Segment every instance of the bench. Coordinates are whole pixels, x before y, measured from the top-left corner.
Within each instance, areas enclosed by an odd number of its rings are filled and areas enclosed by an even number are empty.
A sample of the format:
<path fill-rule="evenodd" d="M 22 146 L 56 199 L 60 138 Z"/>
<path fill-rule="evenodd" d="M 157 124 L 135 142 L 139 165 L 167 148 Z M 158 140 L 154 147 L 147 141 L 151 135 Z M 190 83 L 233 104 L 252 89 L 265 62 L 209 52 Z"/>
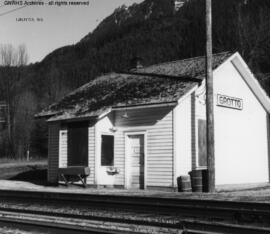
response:
<path fill-rule="evenodd" d="M 67 187 L 70 182 L 70 178 L 73 177 L 78 178 L 82 183 L 85 188 L 87 184 L 87 182 L 86 177 L 90 175 L 90 169 L 89 167 L 81 166 L 70 166 L 66 168 L 59 168 L 58 170 L 58 174 L 64 181 L 66 186 L 67 184 Z"/>

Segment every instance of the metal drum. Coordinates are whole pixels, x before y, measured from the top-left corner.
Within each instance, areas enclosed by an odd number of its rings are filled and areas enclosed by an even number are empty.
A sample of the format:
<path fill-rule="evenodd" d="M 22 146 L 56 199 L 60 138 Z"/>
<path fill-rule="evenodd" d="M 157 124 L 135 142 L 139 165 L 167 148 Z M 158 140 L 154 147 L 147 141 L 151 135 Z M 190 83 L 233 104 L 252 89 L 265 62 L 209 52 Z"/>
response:
<path fill-rule="evenodd" d="M 184 175 L 177 178 L 178 189 L 178 192 L 191 192 L 191 183 L 190 176 L 188 175 Z"/>
<path fill-rule="evenodd" d="M 191 177 L 191 181 L 192 191 L 195 192 L 203 192 L 203 187 L 202 174 L 202 170 L 194 170 L 190 172 L 189 173 Z"/>

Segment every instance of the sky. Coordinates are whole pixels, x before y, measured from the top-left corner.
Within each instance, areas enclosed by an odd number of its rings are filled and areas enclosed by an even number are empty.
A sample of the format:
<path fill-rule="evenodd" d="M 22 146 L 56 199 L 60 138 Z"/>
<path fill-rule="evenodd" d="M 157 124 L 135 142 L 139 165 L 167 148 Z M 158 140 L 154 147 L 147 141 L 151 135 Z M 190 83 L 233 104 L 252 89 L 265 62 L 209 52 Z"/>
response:
<path fill-rule="evenodd" d="M 21 7 L 20 5 L 12 6 L 7 4 L 11 0 L 0 0 L 0 44 L 10 44 L 16 47 L 21 44 L 25 45 L 27 49 L 30 63 L 41 61 L 47 54 L 60 47 L 77 43 L 81 39 L 90 32 L 92 32 L 101 21 L 112 13 L 118 7 L 124 4 L 128 6 L 134 3 L 139 3 L 144 0 L 89 0 L 89 4 L 89 6 L 51 6 L 47 5 L 39 6 L 28 6 L 18 10 L 8 13 L 7 12 Z M 55 0 L 60 2 L 69 1 L 88 1 L 88 0 Z M 27 18 L 27 21 L 19 21 L 21 18 Z M 39 0 L 47 3 L 51 0 Z M 33 19 L 35 21 L 29 21 L 28 18 Z M 39 17 L 43 21 L 38 21 Z M 25 0 L 29 2 L 34 0 Z"/>

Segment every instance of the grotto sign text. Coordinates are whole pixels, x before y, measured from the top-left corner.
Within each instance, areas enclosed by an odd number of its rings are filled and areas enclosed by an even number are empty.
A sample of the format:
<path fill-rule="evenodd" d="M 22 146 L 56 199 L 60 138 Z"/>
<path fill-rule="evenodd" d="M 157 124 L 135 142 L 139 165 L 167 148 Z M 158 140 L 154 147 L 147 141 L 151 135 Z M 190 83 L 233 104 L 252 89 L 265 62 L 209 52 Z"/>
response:
<path fill-rule="evenodd" d="M 239 98 L 227 96 L 225 95 L 217 94 L 217 106 L 225 107 L 234 109 L 241 110 L 243 109 L 243 100 Z"/>

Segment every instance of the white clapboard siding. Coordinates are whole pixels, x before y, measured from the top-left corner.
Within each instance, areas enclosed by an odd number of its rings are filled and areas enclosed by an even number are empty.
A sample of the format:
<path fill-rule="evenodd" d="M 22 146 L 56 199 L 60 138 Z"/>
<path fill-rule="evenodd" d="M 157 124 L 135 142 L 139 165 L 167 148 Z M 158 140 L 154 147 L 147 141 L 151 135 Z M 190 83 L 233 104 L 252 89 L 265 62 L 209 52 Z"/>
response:
<path fill-rule="evenodd" d="M 67 167 L 67 161 L 68 145 L 68 130 L 66 129 L 61 129 L 59 132 L 59 168 L 63 168 Z"/>
<path fill-rule="evenodd" d="M 176 165 L 175 172 L 176 174 L 174 179 L 181 175 L 188 175 L 188 172 L 192 170 L 192 159 L 193 151 L 195 151 L 193 143 L 192 125 L 192 121 L 194 113 L 194 105 L 192 105 L 193 95 L 189 95 L 183 100 L 181 102 L 174 110 L 174 115 L 175 137 L 175 167 Z M 176 185 L 176 180 L 175 183 Z"/>
<path fill-rule="evenodd" d="M 48 143 L 48 182 L 51 183 L 57 183 L 58 181 L 58 168 L 59 158 L 58 160 L 59 152 L 59 133 L 60 127 L 58 123 L 51 123 L 49 124 Z"/>
<path fill-rule="evenodd" d="M 87 183 L 90 184 L 94 184 L 95 180 L 95 126 L 89 126 L 88 133 L 88 165 L 90 169 L 90 174 L 87 178 Z"/>
<path fill-rule="evenodd" d="M 115 180 L 115 184 L 118 185 L 124 185 L 125 167 L 125 141 L 123 132 L 119 130 L 120 131 L 116 131 L 115 135 L 115 139 L 114 158 L 114 164 L 119 170 L 120 168 L 120 173 L 116 176 Z"/>
<path fill-rule="evenodd" d="M 125 133 L 137 131 L 147 131 L 146 135 L 147 139 L 145 139 L 147 152 L 146 153 L 147 162 L 146 179 L 146 186 L 158 186 L 171 187 L 173 180 L 173 138 L 172 107 L 157 107 L 155 108 L 146 108 L 131 110 L 127 110 L 128 118 L 123 118 L 124 111 L 117 111 L 115 114 L 115 125 L 117 129 L 115 136 L 115 162 L 123 172 L 125 168 Z M 117 177 L 116 183 L 123 185 L 125 178 L 124 172 L 120 174 L 122 175 Z"/>

